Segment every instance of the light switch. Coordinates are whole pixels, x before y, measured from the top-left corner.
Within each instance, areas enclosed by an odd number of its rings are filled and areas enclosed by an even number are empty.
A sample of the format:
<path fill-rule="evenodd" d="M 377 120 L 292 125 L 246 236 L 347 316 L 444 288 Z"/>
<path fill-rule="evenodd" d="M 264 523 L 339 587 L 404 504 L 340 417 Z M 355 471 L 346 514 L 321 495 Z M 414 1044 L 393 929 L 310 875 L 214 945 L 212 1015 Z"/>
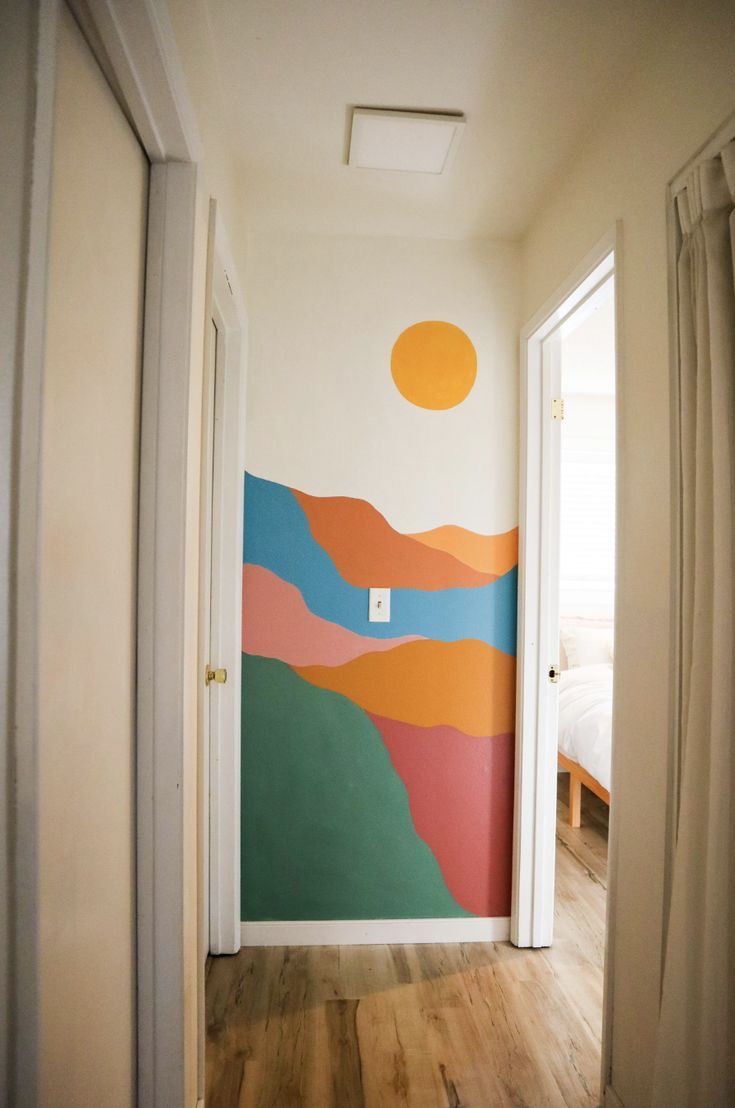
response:
<path fill-rule="evenodd" d="M 369 622 L 390 622 L 390 592 L 392 591 L 388 588 L 369 588 Z"/>

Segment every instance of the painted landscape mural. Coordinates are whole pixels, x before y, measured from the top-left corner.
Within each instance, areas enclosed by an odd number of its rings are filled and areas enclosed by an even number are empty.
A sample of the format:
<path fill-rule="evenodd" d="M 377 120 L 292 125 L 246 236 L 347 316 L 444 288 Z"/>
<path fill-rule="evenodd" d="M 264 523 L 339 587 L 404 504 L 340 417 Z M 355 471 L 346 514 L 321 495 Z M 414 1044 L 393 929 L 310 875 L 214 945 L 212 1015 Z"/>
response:
<path fill-rule="evenodd" d="M 245 483 L 245 531 L 243 581 L 243 687 L 242 919 L 289 920 L 508 916 L 510 908 L 514 755 L 517 530 L 487 537 L 450 524 L 415 534 L 399 534 L 371 503 L 348 497 L 320 497 L 248 474 Z M 368 587 L 392 588 L 390 623 L 368 623 Z"/>

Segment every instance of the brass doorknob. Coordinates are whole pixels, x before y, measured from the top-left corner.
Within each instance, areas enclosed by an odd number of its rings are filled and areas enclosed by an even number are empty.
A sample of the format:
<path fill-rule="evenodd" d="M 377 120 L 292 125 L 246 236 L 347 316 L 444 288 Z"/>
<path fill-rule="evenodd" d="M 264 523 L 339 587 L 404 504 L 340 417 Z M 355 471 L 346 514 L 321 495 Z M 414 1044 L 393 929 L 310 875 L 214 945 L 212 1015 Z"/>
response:
<path fill-rule="evenodd" d="M 208 687 L 213 682 L 220 684 L 226 683 L 227 679 L 227 670 L 224 668 L 219 668 L 213 669 L 208 665 L 205 672 L 205 683 Z"/>

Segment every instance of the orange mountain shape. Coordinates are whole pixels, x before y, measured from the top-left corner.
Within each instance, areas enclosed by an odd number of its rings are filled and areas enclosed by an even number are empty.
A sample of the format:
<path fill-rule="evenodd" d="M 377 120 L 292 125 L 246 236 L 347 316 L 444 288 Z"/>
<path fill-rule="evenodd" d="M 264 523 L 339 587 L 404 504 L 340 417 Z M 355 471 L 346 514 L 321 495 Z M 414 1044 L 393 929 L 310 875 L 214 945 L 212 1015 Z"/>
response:
<path fill-rule="evenodd" d="M 449 554 L 469 567 L 495 577 L 504 575 L 518 563 L 518 528 L 496 535 L 481 535 L 455 525 L 446 525 L 428 531 L 407 536 L 429 547 Z"/>
<path fill-rule="evenodd" d="M 432 591 L 458 587 L 485 586 L 499 575 L 494 571 L 488 572 L 464 563 L 451 552 L 433 547 L 431 543 L 395 531 L 381 514 L 366 501 L 347 497 L 316 497 L 296 490 L 292 491 L 307 518 L 313 539 L 328 553 L 342 577 L 351 585 L 362 588 L 374 587 L 409 588 Z"/>
<path fill-rule="evenodd" d="M 474 737 L 484 737 L 513 732 L 515 728 L 515 658 L 477 640 L 469 639 L 449 643 L 427 640 L 410 642 L 385 652 L 365 654 L 340 666 L 295 666 L 295 672 L 313 685 L 344 695 L 370 713 L 423 727 L 449 725 Z"/>

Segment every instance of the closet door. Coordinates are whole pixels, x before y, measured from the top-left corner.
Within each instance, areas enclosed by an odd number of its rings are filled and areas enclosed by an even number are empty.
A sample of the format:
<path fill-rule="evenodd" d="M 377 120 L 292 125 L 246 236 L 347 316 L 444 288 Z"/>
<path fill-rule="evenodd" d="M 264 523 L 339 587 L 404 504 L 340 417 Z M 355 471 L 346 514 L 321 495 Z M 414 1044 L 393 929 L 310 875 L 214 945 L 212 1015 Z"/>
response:
<path fill-rule="evenodd" d="M 147 159 L 70 13 L 62 5 L 59 27 L 50 231 L 50 257 L 41 461 L 40 644 L 39 675 L 40 1075 L 42 1105 L 128 1107 L 135 1099 L 135 886 L 134 848 L 136 584 L 142 331 L 148 175 Z"/>

